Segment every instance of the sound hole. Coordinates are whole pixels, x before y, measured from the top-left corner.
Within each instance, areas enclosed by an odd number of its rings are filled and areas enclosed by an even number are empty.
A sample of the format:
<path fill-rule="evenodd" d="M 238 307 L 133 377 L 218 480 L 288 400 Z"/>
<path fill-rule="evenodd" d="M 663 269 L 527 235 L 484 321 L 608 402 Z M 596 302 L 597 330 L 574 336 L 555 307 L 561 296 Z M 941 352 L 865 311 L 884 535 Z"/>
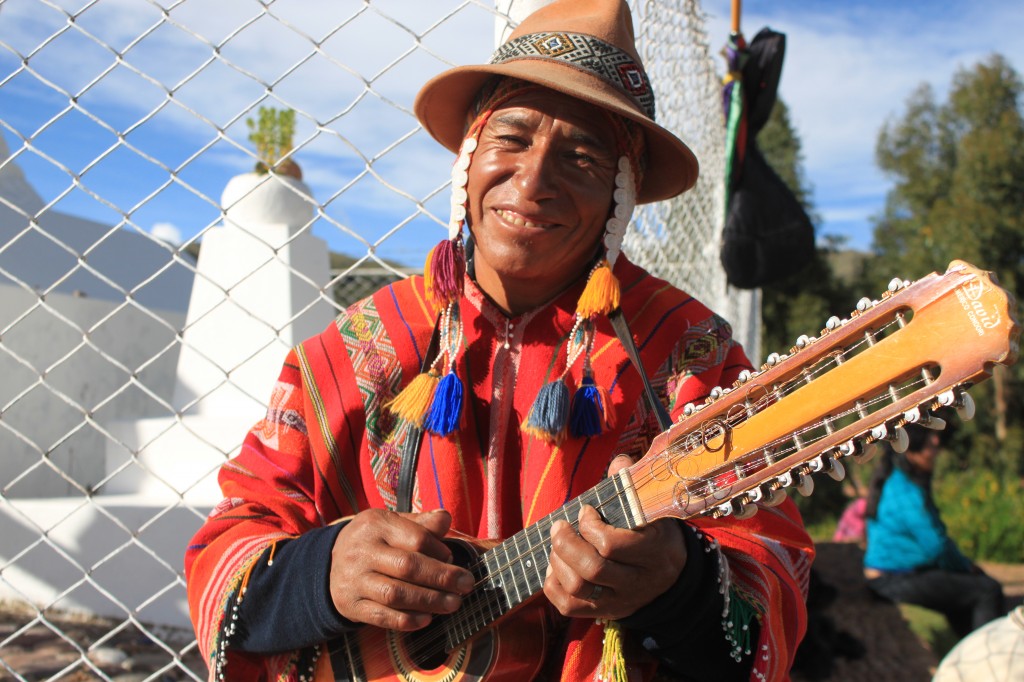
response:
<path fill-rule="evenodd" d="M 450 653 L 445 645 L 449 641 L 446 635 L 448 629 L 459 616 L 461 610 L 452 614 L 435 616 L 429 625 L 422 629 L 408 634 L 405 638 L 407 656 L 420 670 L 432 670 L 440 667 L 446 663 Z M 467 543 L 452 539 L 446 539 L 445 543 L 453 553 L 453 564 L 463 567 L 469 567 L 478 557 L 477 551 Z"/>

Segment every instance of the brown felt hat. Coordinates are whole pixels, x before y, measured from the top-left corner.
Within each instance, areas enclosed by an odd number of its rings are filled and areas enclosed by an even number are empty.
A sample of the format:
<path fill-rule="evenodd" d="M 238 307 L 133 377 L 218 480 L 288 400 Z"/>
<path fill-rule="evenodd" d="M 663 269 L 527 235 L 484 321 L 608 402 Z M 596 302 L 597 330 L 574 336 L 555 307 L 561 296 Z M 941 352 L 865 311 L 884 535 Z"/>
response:
<path fill-rule="evenodd" d="M 492 57 L 489 64 L 453 68 L 429 80 L 419 92 L 414 105 L 416 115 L 427 131 L 446 148 L 457 153 L 462 142 L 469 110 L 482 86 L 494 75 L 506 76 L 541 85 L 598 106 L 638 123 L 645 133 L 647 166 L 637 198 L 639 204 L 673 197 L 691 188 L 698 177 L 698 163 L 692 151 L 675 135 L 654 122 L 654 93 L 636 50 L 631 14 L 625 0 L 556 0 L 527 16 Z"/>

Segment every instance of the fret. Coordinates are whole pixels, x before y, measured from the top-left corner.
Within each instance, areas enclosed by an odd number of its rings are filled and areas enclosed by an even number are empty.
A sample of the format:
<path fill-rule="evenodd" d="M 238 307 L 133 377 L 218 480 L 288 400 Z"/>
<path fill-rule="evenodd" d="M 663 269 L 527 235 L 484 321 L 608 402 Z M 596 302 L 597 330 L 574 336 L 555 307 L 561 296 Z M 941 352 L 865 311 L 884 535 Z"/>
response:
<path fill-rule="evenodd" d="M 515 575 L 514 570 L 515 566 L 522 565 L 517 553 L 517 557 L 514 561 L 510 555 L 508 546 L 510 542 L 515 543 L 516 534 L 511 538 L 501 543 L 500 546 L 504 554 L 506 565 L 512 585 L 515 591 L 515 600 L 512 604 L 511 592 L 506 591 L 511 606 L 521 604 L 524 600 L 519 587 L 519 582 Z"/>
<path fill-rule="evenodd" d="M 488 612 L 493 614 L 491 620 L 495 620 L 507 611 L 506 606 L 508 602 L 506 595 L 504 584 L 504 572 L 498 560 L 496 552 L 492 551 L 485 553 L 485 559 L 490 575 L 490 584 L 492 589 L 487 594 Z"/>
<path fill-rule="evenodd" d="M 614 484 L 615 492 L 614 498 L 618 505 L 618 515 L 622 520 L 623 527 L 630 529 L 634 529 L 636 525 L 632 517 L 626 504 L 624 488 L 623 487 L 621 477 L 618 474 L 610 479 Z"/>
<path fill-rule="evenodd" d="M 536 578 L 536 583 L 531 582 L 531 587 L 534 592 L 538 591 L 542 588 L 545 577 L 545 573 L 547 566 L 547 554 L 543 551 L 546 543 L 544 537 L 542 537 L 540 527 L 544 520 L 524 530 L 528 548 L 527 553 L 528 558 L 526 566 L 531 569 Z M 537 556 L 537 551 L 541 551 L 542 559 Z"/>

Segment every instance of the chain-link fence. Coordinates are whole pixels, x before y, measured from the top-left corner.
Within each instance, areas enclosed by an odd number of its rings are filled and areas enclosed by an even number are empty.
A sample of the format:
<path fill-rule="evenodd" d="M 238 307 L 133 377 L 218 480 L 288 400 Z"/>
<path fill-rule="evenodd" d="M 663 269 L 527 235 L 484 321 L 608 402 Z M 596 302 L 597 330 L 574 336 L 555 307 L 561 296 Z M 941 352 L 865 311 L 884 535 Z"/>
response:
<path fill-rule="evenodd" d="M 187 618 L 182 567 L 183 548 L 218 497 L 214 474 L 256 420 L 287 348 L 325 326 L 337 309 L 418 268 L 429 247 L 445 234 L 449 156 L 420 129 L 410 110 L 416 90 L 428 77 L 452 64 L 480 62 L 492 51 L 504 9 L 516 16 L 519 1 L 421 0 L 0 0 L 0 463 L 0 676 L 16 679 L 204 679 Z M 624 249 L 634 260 L 694 293 L 733 321 L 741 339 L 756 339 L 757 300 L 728 291 L 717 258 L 722 209 L 723 132 L 714 62 L 696 0 L 649 1 L 634 4 L 641 49 L 658 93 L 659 120 L 691 143 L 703 163 L 699 187 L 682 199 L 641 210 Z M 296 112 L 289 158 L 300 174 L 255 175 L 256 146 L 249 138 L 261 107 Z"/>

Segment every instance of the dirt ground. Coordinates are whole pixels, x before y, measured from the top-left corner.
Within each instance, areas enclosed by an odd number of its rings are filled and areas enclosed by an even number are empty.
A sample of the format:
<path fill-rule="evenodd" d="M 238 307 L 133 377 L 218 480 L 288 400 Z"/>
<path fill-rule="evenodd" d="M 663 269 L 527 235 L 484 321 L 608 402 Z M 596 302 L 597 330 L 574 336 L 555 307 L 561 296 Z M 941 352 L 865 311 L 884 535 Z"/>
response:
<path fill-rule="evenodd" d="M 191 632 L 55 613 L 40 614 L 24 605 L 0 602 L 0 680 L 81 682 L 109 679 L 119 682 L 176 682 L 180 680 L 206 680 L 206 668 L 199 656 Z M 808 637 L 821 644 L 829 655 L 818 661 L 805 662 L 805 667 L 794 673 L 793 682 L 829 681 L 844 682 L 928 682 L 937 664 L 936 656 L 912 633 L 897 607 L 870 596 L 861 575 L 861 553 L 855 545 L 824 543 L 818 546 L 816 568 L 832 600 L 812 623 Z M 983 568 L 1002 583 L 1012 604 L 1019 604 L 1024 596 L 1024 565 L 982 564 Z M 858 657 L 847 657 L 851 652 L 851 639 L 862 644 L 865 651 Z"/>
<path fill-rule="evenodd" d="M 861 572 L 862 552 L 855 544 L 819 543 L 815 569 L 824 582 L 835 590 L 833 601 L 818 613 L 824 615 L 810 625 L 808 639 L 819 639 L 826 650 L 831 643 L 834 653 L 823 663 L 802 672 L 794 672 L 794 682 L 826 681 L 843 682 L 929 682 L 939 661 L 936 655 L 910 629 L 899 608 L 872 595 L 866 586 Z M 981 563 L 983 570 L 1002 583 L 1010 606 L 1020 604 L 1024 595 L 1024 565 Z M 850 643 L 851 638 L 864 646 L 861 656 L 846 656 L 842 654 L 844 646 L 855 649 Z"/>

